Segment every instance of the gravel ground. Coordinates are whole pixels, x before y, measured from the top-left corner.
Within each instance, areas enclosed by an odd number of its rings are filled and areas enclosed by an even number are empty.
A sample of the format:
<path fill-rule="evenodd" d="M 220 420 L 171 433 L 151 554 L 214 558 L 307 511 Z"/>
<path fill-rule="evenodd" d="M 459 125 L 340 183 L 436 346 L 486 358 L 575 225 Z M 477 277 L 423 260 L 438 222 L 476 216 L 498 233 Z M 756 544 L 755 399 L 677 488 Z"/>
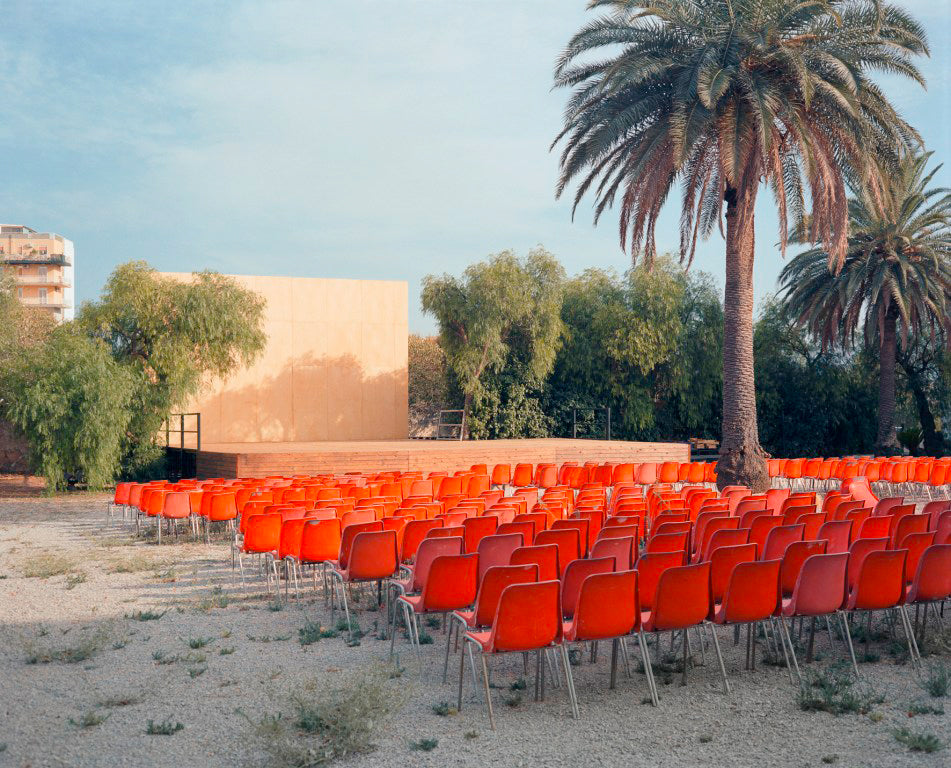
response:
<path fill-rule="evenodd" d="M 608 654 L 574 668 L 581 707 L 581 721 L 571 721 L 564 689 L 550 689 L 544 703 L 533 702 L 531 689 L 511 692 L 508 685 L 521 678 L 522 662 L 515 656 L 493 661 L 498 731 L 491 733 L 468 675 L 462 713 L 437 716 L 432 706 L 455 699 L 455 687 L 440 682 L 444 637 L 440 629 L 429 629 L 436 643 L 424 647 L 424 677 L 400 637 L 402 674 L 385 671 L 388 645 L 371 631 L 381 614 L 363 610 L 359 622 L 369 634 L 354 648 L 339 636 L 302 646 L 298 632 L 309 620 L 330 627 L 329 609 L 306 588 L 304 604 L 279 607 L 264 596 L 264 579 L 234 580 L 227 545 L 178 542 L 158 546 L 104 523 L 105 495 L 80 495 L 65 498 L 0 500 L 0 766 L 223 766 L 271 764 L 251 725 L 269 714 L 293 717 L 293 695 L 320 698 L 321 686 L 352 679 L 356 670 L 382 669 L 386 699 L 392 702 L 392 718 L 374 737 L 375 751 L 346 758 L 346 766 L 443 766 L 449 761 L 507 766 L 694 766 L 947 766 L 949 752 L 913 753 L 893 738 L 900 726 L 950 739 L 949 714 L 907 715 L 912 702 L 951 709 L 951 699 L 930 699 L 908 665 L 897 664 L 884 643 L 872 643 L 881 661 L 862 665 L 863 687 L 885 698 L 866 715 L 801 712 L 785 669 L 761 665 L 754 674 L 743 670 L 744 645 L 734 646 L 727 630 L 720 635 L 734 692 L 724 697 L 709 648 L 705 665 L 690 669 L 687 687 L 681 687 L 676 673 L 665 686 L 659 669 L 660 708 L 643 705 L 648 690 L 642 675 L 620 676 L 617 690 L 607 690 Z M 827 635 L 817 634 L 817 648 L 823 659 L 810 667 L 823 670 L 845 654 L 840 645 L 830 651 Z M 185 726 L 172 735 L 147 735 L 149 720 Z M 411 743 L 431 739 L 439 742 L 431 752 L 411 748 Z M 924 663 L 951 665 L 945 651 L 926 659 Z M 86 715 L 107 718 L 99 724 L 81 725 Z M 143 621 L 134 614 L 152 611 L 162 617 Z M 459 666 L 451 660 L 451 681 Z"/>

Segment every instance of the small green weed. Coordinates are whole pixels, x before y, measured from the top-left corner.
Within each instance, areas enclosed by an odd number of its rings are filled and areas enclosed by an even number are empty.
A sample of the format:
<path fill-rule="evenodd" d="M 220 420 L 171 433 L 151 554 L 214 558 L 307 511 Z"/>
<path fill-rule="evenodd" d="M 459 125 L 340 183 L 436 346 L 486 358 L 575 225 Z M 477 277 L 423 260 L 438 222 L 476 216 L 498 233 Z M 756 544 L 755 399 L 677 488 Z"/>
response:
<path fill-rule="evenodd" d="M 223 647 L 219 649 L 219 655 L 225 656 L 226 655 L 230 655 L 235 653 L 236 649 L 235 647 Z"/>
<path fill-rule="evenodd" d="M 854 681 L 849 670 L 841 665 L 837 665 L 817 672 L 809 670 L 797 696 L 799 706 L 802 711 L 821 711 L 837 715 L 847 713 L 867 714 L 875 704 L 880 703 L 885 699 L 866 690 L 856 690 Z"/>
<path fill-rule="evenodd" d="M 898 728 L 893 733 L 894 737 L 898 742 L 907 746 L 910 751 L 915 752 L 933 753 L 944 748 L 944 744 L 935 734 L 920 732 L 914 732 L 907 728 Z"/>
<path fill-rule="evenodd" d="M 184 729 L 185 726 L 180 722 L 173 723 L 170 718 L 158 723 L 150 719 L 147 724 L 146 731 L 147 735 L 172 735 Z"/>
<path fill-rule="evenodd" d="M 909 718 L 918 715 L 943 715 L 945 711 L 944 707 L 940 705 L 937 706 L 920 702 L 914 702 L 909 705 L 907 711 Z"/>
<path fill-rule="evenodd" d="M 323 636 L 323 628 L 316 622 L 308 620 L 303 627 L 299 628 L 298 633 L 298 638 L 301 645 L 305 646 L 313 644 L 319 641 Z"/>
<path fill-rule="evenodd" d="M 75 727 L 80 728 L 85 728 L 97 726 L 108 720 L 109 714 L 102 715 L 94 710 L 91 710 L 86 712 L 77 719 L 69 718 L 69 723 Z"/>
<path fill-rule="evenodd" d="M 421 751 L 428 752 L 434 750 L 438 745 L 438 739 L 427 738 L 410 742 L 409 748 L 414 751 Z"/>
<path fill-rule="evenodd" d="M 187 641 L 188 648 L 195 650 L 203 648 L 215 639 L 213 638 L 192 638 Z"/>
<path fill-rule="evenodd" d="M 454 715 L 458 713 L 457 707 L 450 705 L 447 701 L 443 701 L 432 705 L 432 710 L 435 715 L 442 717 L 446 717 Z"/>
<path fill-rule="evenodd" d="M 87 579 L 87 575 L 83 572 L 71 574 L 67 575 L 65 587 L 66 590 L 71 590 L 80 584 L 85 583 Z"/>
<path fill-rule="evenodd" d="M 189 667 L 187 670 L 191 679 L 195 679 L 203 674 L 208 670 L 207 666 L 198 666 L 194 667 Z"/>
<path fill-rule="evenodd" d="M 161 619 L 168 611 L 163 611 L 159 612 L 150 609 L 145 611 L 136 611 L 126 617 L 132 620 L 142 622 L 149 621 L 156 621 Z"/>
<path fill-rule="evenodd" d="M 464 733 L 464 738 L 467 740 L 471 740 L 479 737 L 478 731 L 471 730 Z"/>
<path fill-rule="evenodd" d="M 946 697 L 951 686 L 951 674 L 948 667 L 940 663 L 936 663 L 929 666 L 927 676 L 919 683 L 924 690 L 933 698 L 941 698 Z"/>

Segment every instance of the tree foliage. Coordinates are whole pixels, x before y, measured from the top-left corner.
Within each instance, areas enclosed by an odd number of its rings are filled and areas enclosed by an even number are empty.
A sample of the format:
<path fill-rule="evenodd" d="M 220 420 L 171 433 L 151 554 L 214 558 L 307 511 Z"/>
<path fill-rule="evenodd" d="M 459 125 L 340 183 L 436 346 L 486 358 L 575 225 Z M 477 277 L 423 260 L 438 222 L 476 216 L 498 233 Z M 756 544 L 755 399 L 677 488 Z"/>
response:
<path fill-rule="evenodd" d="M 408 391 L 409 405 L 431 408 L 438 408 L 446 405 L 448 396 L 448 384 L 446 376 L 446 357 L 436 337 L 410 334 L 408 340 Z"/>
<path fill-rule="evenodd" d="M 105 344 L 80 333 L 74 326 L 63 326 L 52 332 L 46 340 L 3 370 L 4 389 L 11 395 L 3 413 L 29 439 L 34 467 L 47 479 L 47 489 L 54 490 L 65 487 L 68 474 L 75 474 L 93 488 L 103 487 L 113 480 L 121 458 L 123 438 L 132 416 L 131 408 L 133 384 L 131 374 L 114 360 Z"/>
<path fill-rule="evenodd" d="M 425 311 L 435 316 L 439 325 L 439 339 L 453 377 L 463 394 L 465 422 L 472 403 L 489 396 L 485 386 L 485 374 L 499 373 L 507 368 L 510 375 L 516 374 L 522 389 L 539 385 L 550 371 L 555 359 L 561 334 L 560 312 L 564 278 L 563 269 L 550 253 L 539 247 L 530 251 L 524 259 L 519 259 L 513 251 L 505 251 L 468 267 L 460 279 L 447 275 L 426 277 L 423 282 L 422 305 Z M 483 434 L 484 426 L 480 424 L 473 435 Z M 490 427 L 487 434 L 495 434 Z"/>
<path fill-rule="evenodd" d="M 241 366 L 250 364 L 263 349 L 266 341 L 261 325 L 265 306 L 263 298 L 237 284 L 233 279 L 213 272 L 197 272 L 189 282 L 164 277 L 142 261 L 120 265 L 109 278 L 99 301 L 84 304 L 76 321 L 91 337 L 106 343 L 116 361 L 128 371 L 134 381 L 133 412 L 125 442 L 123 464 L 127 472 L 135 473 L 148 467 L 160 454 L 153 438 L 173 408 L 181 408 L 210 377 L 224 377 Z"/>

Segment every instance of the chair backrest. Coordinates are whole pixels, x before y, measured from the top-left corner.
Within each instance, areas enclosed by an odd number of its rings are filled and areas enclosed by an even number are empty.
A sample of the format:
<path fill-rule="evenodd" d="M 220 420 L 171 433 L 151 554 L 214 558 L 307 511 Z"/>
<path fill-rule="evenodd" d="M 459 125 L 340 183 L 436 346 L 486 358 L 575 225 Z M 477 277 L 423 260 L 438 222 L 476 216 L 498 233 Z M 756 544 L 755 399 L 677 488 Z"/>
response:
<path fill-rule="evenodd" d="M 478 554 L 440 555 L 432 561 L 426 581 L 422 591 L 422 611 L 427 612 L 445 612 L 463 609 L 475 603 L 478 587 L 477 579 L 478 565 Z M 458 544 L 461 550 L 462 542 Z"/>
<path fill-rule="evenodd" d="M 638 525 L 617 525 L 615 526 L 606 526 L 602 528 L 598 535 L 598 540 L 613 538 L 634 537 L 638 536 Z"/>
<path fill-rule="evenodd" d="M 872 516 L 880 516 L 889 514 L 894 508 L 904 504 L 904 497 L 888 497 L 884 498 L 880 498 L 875 504 L 872 512 Z"/>
<path fill-rule="evenodd" d="M 930 521 L 930 516 L 922 514 L 919 515 L 913 514 L 903 516 L 897 520 L 890 541 L 891 548 L 899 548 L 903 546 L 903 542 L 908 535 L 918 533 L 923 533 L 927 532 Z"/>
<path fill-rule="evenodd" d="M 645 549 L 645 553 L 662 552 L 675 552 L 679 551 L 686 552 L 689 536 L 688 532 L 681 533 L 665 533 L 653 535 L 647 542 Z"/>
<path fill-rule="evenodd" d="M 625 636 L 640 627 L 640 608 L 638 600 L 638 575 L 636 570 L 589 574 L 582 582 L 574 616 L 572 640 L 579 641 L 604 639 Z"/>
<path fill-rule="evenodd" d="M 700 554 L 700 561 L 709 561 L 713 553 L 720 547 L 729 547 L 747 544 L 749 540 L 750 529 L 746 528 L 723 528 L 725 529 L 715 530 L 708 538 L 704 549 Z"/>
<path fill-rule="evenodd" d="M 846 572 L 849 556 L 846 552 L 834 554 L 813 555 L 804 562 L 790 601 L 789 607 L 794 615 L 815 616 L 830 614 L 840 609 L 844 603 Z"/>
<path fill-rule="evenodd" d="M 892 516 L 889 514 L 875 517 L 869 517 L 863 520 L 860 525 L 858 530 L 857 539 L 867 539 L 888 538 L 889 536 L 892 524 Z"/>
<path fill-rule="evenodd" d="M 845 520 L 839 521 L 828 521 L 821 525 L 816 538 L 828 541 L 826 551 L 828 554 L 839 553 L 848 553 L 852 525 L 851 521 Z"/>
<path fill-rule="evenodd" d="M 568 564 L 581 557 L 580 532 L 576 529 L 564 529 L 560 530 L 544 530 L 536 535 L 534 545 L 538 546 L 550 544 L 554 545 L 558 548 L 559 578 L 563 576 Z"/>
<path fill-rule="evenodd" d="M 618 571 L 629 570 L 637 559 L 636 541 L 632 535 L 624 537 L 600 539 L 593 544 L 590 553 L 590 559 L 609 558 L 615 562 L 614 570 Z"/>
<path fill-rule="evenodd" d="M 278 551 L 278 558 L 282 559 L 289 556 L 299 558 L 304 527 L 309 522 L 304 517 L 292 519 L 284 519 L 281 526 L 280 533 Z"/>
<path fill-rule="evenodd" d="M 496 531 L 498 526 L 498 517 L 491 516 L 486 516 L 472 517 L 464 520 L 462 524 L 465 531 L 464 537 L 465 541 L 465 552 L 476 552 L 480 541 L 487 536 L 493 535 Z"/>
<path fill-rule="evenodd" d="M 662 572 L 658 581 L 651 613 L 653 630 L 669 630 L 685 628 L 701 623 L 708 616 L 710 603 L 710 563 L 701 563 L 692 565 L 669 568 Z"/>
<path fill-rule="evenodd" d="M 559 551 L 557 546 L 552 544 L 537 546 L 527 546 L 516 549 L 512 554 L 509 564 L 514 565 L 533 563 L 539 565 L 539 581 L 557 580 L 560 576 L 560 571 L 558 555 Z"/>
<path fill-rule="evenodd" d="M 331 519 L 319 520 L 307 520 L 302 530 L 300 550 L 300 558 L 302 562 L 317 563 L 335 560 L 339 555 L 341 540 L 341 534 L 339 521 L 335 516 Z"/>
<path fill-rule="evenodd" d="M 646 554 L 639 558 L 636 568 L 639 574 L 638 588 L 639 592 L 639 600 L 642 610 L 648 610 L 652 608 L 657 585 L 661 574 L 671 568 L 683 566 L 685 559 L 685 555 L 682 551 L 672 553 L 658 553 Z"/>
<path fill-rule="evenodd" d="M 377 580 L 391 577 L 397 572 L 399 562 L 396 532 L 377 530 L 357 533 L 354 537 L 346 568 L 351 580 Z M 348 530 L 355 526 L 350 526 L 344 532 L 344 538 Z M 382 528 L 382 522 L 374 523 Z"/>
<path fill-rule="evenodd" d="M 571 519 L 557 520 L 553 522 L 550 530 L 560 530 L 571 529 L 579 531 L 579 540 L 581 548 L 581 557 L 587 556 L 589 547 L 589 531 L 590 523 L 588 519 L 584 518 L 569 518 Z"/>
<path fill-rule="evenodd" d="M 523 565 L 494 565 L 489 567 L 479 580 L 479 587 L 475 603 L 473 622 L 474 626 L 479 627 L 491 626 L 495 619 L 501 594 L 504 589 L 512 584 L 533 583 L 538 582 L 538 566 L 533 563 Z"/>
<path fill-rule="evenodd" d="M 237 517 L 237 510 L 235 497 L 235 493 L 231 492 L 220 492 L 211 494 L 208 519 L 211 521 L 221 521 L 232 520 Z"/>
<path fill-rule="evenodd" d="M 951 544 L 936 544 L 927 548 L 921 556 L 918 563 L 918 567 L 908 595 L 908 602 L 919 602 L 944 600 L 951 596 Z"/>
<path fill-rule="evenodd" d="M 737 545 L 719 547 L 712 552 L 709 559 L 711 579 L 711 605 L 714 606 L 723 600 L 729 585 L 732 572 L 739 563 L 756 561 L 756 544 L 746 543 Z"/>
<path fill-rule="evenodd" d="M 577 602 L 583 582 L 589 575 L 615 572 L 615 564 L 613 558 L 606 557 L 573 561 L 569 564 L 562 578 L 562 614 L 566 619 L 574 616 Z"/>
<path fill-rule="evenodd" d="M 767 537 L 773 529 L 783 524 L 783 517 L 778 516 L 763 516 L 754 519 L 750 526 L 750 536 L 749 541 L 757 544 L 758 550 L 761 556 L 765 547 Z"/>
<path fill-rule="evenodd" d="M 506 523 L 500 523 L 496 531 L 496 535 L 501 535 L 517 533 L 523 537 L 523 541 L 525 545 L 530 545 L 534 539 L 535 529 L 534 523 L 530 522 L 510 522 Z"/>
<path fill-rule="evenodd" d="M 855 588 L 864 560 L 870 552 L 885 551 L 888 546 L 888 539 L 884 537 L 875 539 L 868 538 L 855 540 L 849 548 L 849 560 L 847 570 L 847 579 L 846 583 L 849 593 Z"/>
<path fill-rule="evenodd" d="M 354 539 L 359 534 L 371 532 L 382 532 L 382 522 L 377 521 L 373 522 L 352 524 L 342 529 L 340 550 L 338 558 L 338 567 L 345 570 L 349 566 L 349 561 Z"/>
<path fill-rule="evenodd" d="M 804 530 L 804 524 L 778 526 L 771 530 L 767 535 L 760 559 L 765 560 L 782 559 L 787 547 L 794 542 L 803 540 Z"/>
<path fill-rule="evenodd" d="M 428 579 L 433 561 L 438 557 L 444 556 L 459 555 L 463 553 L 463 541 L 461 537 L 446 537 L 442 538 L 426 538 L 419 544 L 412 572 L 410 592 L 418 592 L 422 590 Z"/>
<path fill-rule="evenodd" d="M 510 534 L 494 534 L 481 539 L 477 548 L 479 559 L 478 577 L 480 582 L 491 567 L 508 565 L 515 550 L 523 546 L 523 538 L 521 533 L 512 533 Z"/>
<path fill-rule="evenodd" d="M 916 575 L 919 562 L 925 550 L 934 544 L 935 534 L 932 530 L 931 532 L 915 533 L 911 533 L 906 536 L 903 541 L 900 548 L 908 551 L 906 562 L 905 575 L 906 583 L 911 583 Z"/>
<path fill-rule="evenodd" d="M 560 612 L 560 582 L 553 580 L 527 584 L 515 584 L 505 587 L 501 594 L 496 618 L 493 623 L 488 645 L 490 651 L 505 652 L 516 652 L 544 648 L 561 641 L 563 624 Z"/>
<path fill-rule="evenodd" d="M 906 550 L 884 550 L 870 552 L 864 558 L 854 591 L 850 595 L 848 604 L 849 610 L 883 610 L 894 606 L 901 602 L 905 592 L 904 570 L 907 554 Z"/>
<path fill-rule="evenodd" d="M 826 521 L 826 514 L 822 512 L 814 512 L 800 516 L 796 522 L 804 526 L 803 536 L 803 540 L 814 540 L 819 538 L 818 534 L 821 527 Z"/>
<path fill-rule="evenodd" d="M 777 559 L 772 561 L 744 562 L 738 563 L 732 571 L 720 611 L 716 618 L 720 621 L 731 623 L 743 623 L 764 620 L 775 614 L 780 603 L 779 584 L 781 564 Z"/>
<path fill-rule="evenodd" d="M 790 596 L 794 590 L 802 567 L 806 559 L 817 554 L 825 554 L 827 550 L 827 541 L 823 540 L 795 541 L 787 547 L 781 560 L 780 577 L 780 589 L 783 596 Z"/>
<path fill-rule="evenodd" d="M 165 493 L 161 514 L 164 518 L 179 519 L 188 517 L 191 513 L 191 500 L 188 492 L 182 491 Z"/>
<path fill-rule="evenodd" d="M 412 520 L 407 523 L 403 531 L 401 554 L 401 562 L 408 563 L 413 561 L 421 543 L 432 529 L 442 527 L 443 521 L 440 519 L 426 519 L 424 520 Z"/>
<path fill-rule="evenodd" d="M 687 520 L 678 521 L 672 520 L 660 520 L 666 516 L 662 515 L 656 518 L 651 531 L 651 537 L 661 535 L 685 533 L 690 534 L 693 524 Z"/>
<path fill-rule="evenodd" d="M 248 520 L 242 549 L 246 552 L 260 553 L 277 551 L 279 544 L 282 521 L 280 514 L 259 514 L 251 516 Z"/>

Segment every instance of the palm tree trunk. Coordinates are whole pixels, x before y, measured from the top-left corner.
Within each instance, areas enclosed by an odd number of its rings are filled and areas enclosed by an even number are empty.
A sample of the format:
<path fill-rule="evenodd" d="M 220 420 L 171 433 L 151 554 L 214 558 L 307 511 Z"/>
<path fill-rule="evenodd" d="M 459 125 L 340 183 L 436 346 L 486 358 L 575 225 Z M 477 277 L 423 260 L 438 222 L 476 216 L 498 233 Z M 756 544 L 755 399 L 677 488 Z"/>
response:
<path fill-rule="evenodd" d="M 897 312 L 892 306 L 885 314 L 880 343 L 880 370 L 878 416 L 878 433 L 876 443 L 876 450 L 881 455 L 891 455 L 899 451 L 895 433 L 896 353 L 897 345 L 896 332 Z"/>
<path fill-rule="evenodd" d="M 913 396 L 918 414 L 923 436 L 923 445 L 925 455 L 937 457 L 944 455 L 945 448 L 943 435 L 938 431 L 936 421 L 926 392 L 920 376 L 904 366 L 909 388 Z"/>
<path fill-rule="evenodd" d="M 724 313 L 722 434 L 719 460 L 717 464 L 717 483 L 720 488 L 736 484 L 748 486 L 755 492 L 761 492 L 769 487 L 769 478 L 766 470 L 765 455 L 759 443 L 755 389 L 753 351 L 753 307 L 754 211 L 756 187 L 755 181 L 742 190 L 728 189 L 726 193 L 726 272 Z"/>

